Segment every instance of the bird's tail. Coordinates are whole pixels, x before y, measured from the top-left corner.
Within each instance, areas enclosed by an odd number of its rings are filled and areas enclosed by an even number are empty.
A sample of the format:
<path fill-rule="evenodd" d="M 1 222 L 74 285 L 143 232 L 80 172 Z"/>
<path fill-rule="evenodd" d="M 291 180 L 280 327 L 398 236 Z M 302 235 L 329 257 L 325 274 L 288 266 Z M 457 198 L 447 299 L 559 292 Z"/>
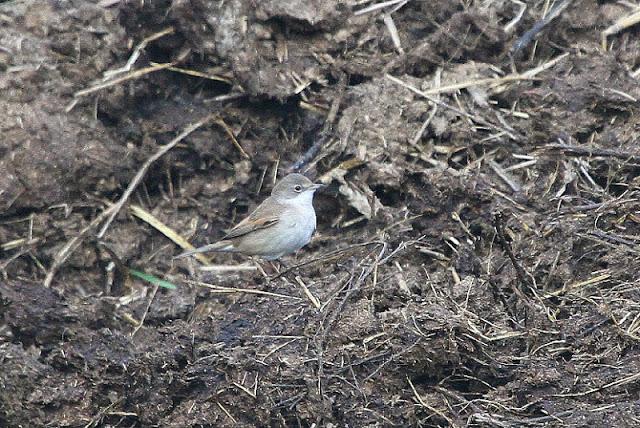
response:
<path fill-rule="evenodd" d="M 172 258 L 177 259 L 184 258 L 190 256 L 194 254 L 208 252 L 229 252 L 234 251 L 233 243 L 227 240 L 223 240 L 210 244 L 191 250 L 182 253 Z"/>

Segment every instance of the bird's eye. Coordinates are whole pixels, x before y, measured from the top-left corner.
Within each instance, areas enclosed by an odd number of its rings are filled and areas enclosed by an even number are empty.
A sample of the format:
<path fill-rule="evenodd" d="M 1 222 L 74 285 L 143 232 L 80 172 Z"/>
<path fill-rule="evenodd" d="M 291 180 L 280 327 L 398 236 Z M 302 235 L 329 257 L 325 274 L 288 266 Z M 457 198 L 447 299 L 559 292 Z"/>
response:
<path fill-rule="evenodd" d="M 298 185 L 297 184 L 294 188 L 294 189 L 296 192 L 300 192 L 302 190 L 302 186 Z"/>

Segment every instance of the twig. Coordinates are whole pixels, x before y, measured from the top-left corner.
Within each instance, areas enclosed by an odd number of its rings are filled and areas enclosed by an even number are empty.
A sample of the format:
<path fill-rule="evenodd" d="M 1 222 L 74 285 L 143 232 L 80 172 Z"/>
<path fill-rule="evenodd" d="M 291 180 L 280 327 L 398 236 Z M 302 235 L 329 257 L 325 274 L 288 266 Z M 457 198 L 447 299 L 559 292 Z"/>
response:
<path fill-rule="evenodd" d="M 549 69 L 554 66 L 559 62 L 570 55 L 568 52 L 560 55 L 538 66 L 520 73 L 520 77 L 521 76 L 529 78 L 533 77 L 538 74 Z"/>
<path fill-rule="evenodd" d="M 410 142 L 410 146 L 411 145 L 415 147 L 417 146 L 425 131 L 437 112 L 438 108 L 438 105 L 434 104 L 431 111 L 429 115 L 423 123 Z"/>
<path fill-rule="evenodd" d="M 216 403 L 218 406 L 226 415 L 232 422 L 236 426 L 238 422 L 221 403 L 217 401 Z"/>
<path fill-rule="evenodd" d="M 151 295 L 144 312 L 138 324 L 134 329 L 131 334 L 131 337 L 134 337 L 135 335 L 140 329 L 143 325 L 147 315 L 149 311 L 156 294 L 159 287 L 158 285 L 154 285 Z"/>
<path fill-rule="evenodd" d="M 313 159 L 324 145 L 330 140 L 330 134 L 321 133 L 315 143 L 286 171 L 291 172 L 295 172 L 299 171 Z"/>
<path fill-rule="evenodd" d="M 476 405 L 473 401 L 470 401 L 461 395 L 453 391 L 451 391 L 441 386 L 434 386 L 433 389 L 437 392 L 450 397 L 462 403 L 466 406 L 470 406 L 474 412 L 480 412 L 480 407 Z"/>
<path fill-rule="evenodd" d="M 137 45 L 124 66 L 117 69 L 107 71 L 103 73 L 103 81 L 108 80 L 114 76 L 122 73 L 129 72 L 139 57 L 142 50 L 146 48 L 149 43 L 167 35 L 173 34 L 175 30 L 173 27 L 169 27 L 145 38 Z"/>
<path fill-rule="evenodd" d="M 181 141 L 193 132 L 214 118 L 214 115 L 210 115 L 193 124 L 188 126 L 175 138 L 170 142 L 162 147 L 143 164 L 117 203 L 109 208 L 110 213 L 106 222 L 100 231 L 97 236 L 99 239 L 103 237 L 115 217 L 121 209 L 137 186 L 141 181 L 149 168 L 153 163 L 174 147 Z"/>
<path fill-rule="evenodd" d="M 399 85 L 402 86 L 418 95 L 422 96 L 431 102 L 438 105 L 455 112 L 462 116 L 493 129 L 503 132 L 515 141 L 521 141 L 525 137 L 514 133 L 514 131 L 499 125 L 494 124 L 476 115 L 473 115 L 452 106 L 439 100 L 434 98 L 428 94 L 411 85 L 410 85 L 395 77 L 387 74 L 386 78 Z M 441 87 L 437 90 L 440 90 L 445 87 Z"/>
<path fill-rule="evenodd" d="M 372 245 L 385 245 L 385 243 L 381 241 L 372 241 L 356 244 L 351 245 L 345 248 L 336 250 L 312 259 L 287 268 L 276 275 L 270 278 L 270 280 L 274 280 L 298 268 L 319 262 L 325 262 L 334 260 L 344 253 L 349 251 L 355 249 Z"/>
<path fill-rule="evenodd" d="M 603 157 L 610 157 L 622 159 L 629 161 L 640 162 L 640 155 L 628 152 L 624 152 L 610 149 L 604 149 L 594 148 L 564 144 L 550 144 L 542 147 L 544 150 L 555 151 L 560 151 L 564 153 L 576 156 Z"/>
<path fill-rule="evenodd" d="M 450 427 L 457 427 L 458 425 L 449 417 L 441 411 L 429 405 L 425 402 L 417 391 L 410 378 L 407 376 L 407 380 L 415 397 L 420 405 L 429 410 L 433 412 L 447 421 Z"/>
<path fill-rule="evenodd" d="M 629 246 L 634 250 L 638 245 L 638 241 L 629 240 L 616 235 L 610 234 L 598 229 L 596 229 L 588 233 L 603 239 L 610 240 L 617 243 Z"/>
<path fill-rule="evenodd" d="M 198 269 L 201 271 L 212 272 L 216 273 L 235 272 L 250 271 L 254 271 L 258 269 L 255 265 L 241 264 L 239 265 L 210 265 L 202 266 Z"/>
<path fill-rule="evenodd" d="M 282 349 L 294 342 L 295 342 L 301 338 L 296 337 L 296 338 L 289 339 L 288 341 L 282 344 L 277 346 L 266 354 L 266 355 L 259 360 L 261 363 L 266 364 L 266 360 L 272 355 Z"/>
<path fill-rule="evenodd" d="M 395 47 L 399 54 L 404 54 L 404 50 L 403 50 L 397 28 L 393 19 L 390 13 L 384 15 L 383 20 L 390 34 L 390 36 Z"/>
<path fill-rule="evenodd" d="M 234 133 L 231 129 L 226 123 L 223 119 L 219 118 L 214 122 L 223 128 L 231 140 L 234 147 L 236 147 L 243 157 L 247 159 L 251 159 L 249 155 L 245 151 L 239 143 Z"/>
<path fill-rule="evenodd" d="M 526 4 L 519 0 L 510 0 L 514 3 L 517 4 L 520 8 L 518 12 L 514 18 L 508 23 L 505 26 L 503 30 L 506 34 L 510 34 L 513 30 L 518 22 L 521 20 L 523 15 L 526 10 L 527 6 Z"/>
<path fill-rule="evenodd" d="M 291 300 L 302 300 L 301 298 L 292 296 L 252 289 L 237 288 L 218 286 L 211 284 L 198 281 L 188 280 L 187 279 L 187 283 L 204 287 L 209 288 L 211 293 L 226 294 L 240 293 L 251 294 L 273 297 L 286 299 Z"/>
<path fill-rule="evenodd" d="M 250 390 L 244 386 L 236 382 L 231 383 L 236 387 L 244 392 L 251 397 L 251 398 L 256 399 L 256 394 L 252 393 L 254 392 Z"/>
<path fill-rule="evenodd" d="M 120 2 L 122 0 L 101 0 L 98 2 L 98 6 L 105 8 L 108 8 L 113 6 Z"/>
<path fill-rule="evenodd" d="M 491 169 L 510 187 L 513 192 L 517 193 L 521 191 L 521 186 L 498 164 L 493 160 L 491 160 L 488 162 Z"/>
<path fill-rule="evenodd" d="M 563 0 L 555 5 L 543 18 L 535 23 L 533 27 L 523 34 L 512 46 L 509 52 L 512 57 L 516 56 L 519 52 L 528 46 L 544 28 L 548 25 L 555 19 L 571 4 L 572 0 Z"/>
<path fill-rule="evenodd" d="M 352 294 L 359 290 L 362 284 L 373 272 L 377 270 L 378 266 L 388 260 L 402 249 L 406 248 L 405 242 L 402 243 L 384 259 L 381 258 L 385 253 L 388 246 L 387 242 L 383 242 L 381 250 L 371 265 L 367 268 L 363 269 L 355 283 L 352 283 L 353 275 L 349 278 L 341 289 L 349 287 L 342 300 L 332 312 L 327 311 L 324 319 L 314 338 L 314 342 L 316 350 L 317 363 L 318 389 L 321 394 L 322 390 L 322 379 L 324 372 L 323 347 L 328 333 L 342 312 L 347 301 L 351 298 Z M 324 306 L 321 311 L 330 303 L 331 299 L 324 303 Z"/>
<path fill-rule="evenodd" d="M 314 306 L 319 310 L 322 306 L 319 301 L 317 297 L 314 296 L 303 281 L 300 276 L 295 276 L 295 280 L 300 286 L 303 290 L 304 293 Z"/>
<path fill-rule="evenodd" d="M 205 99 L 202 101 L 205 103 L 210 103 L 219 102 L 230 101 L 247 97 L 248 95 L 247 93 L 243 92 L 232 92 L 232 93 L 220 95 L 211 98 Z"/>
<path fill-rule="evenodd" d="M 355 16 L 357 16 L 372 12 L 391 6 L 401 3 L 406 2 L 406 0 L 389 0 L 383 2 L 372 5 L 356 11 L 354 13 Z"/>
<path fill-rule="evenodd" d="M 305 166 L 311 162 L 331 138 L 333 126 L 335 122 L 344 94 L 346 87 L 346 74 L 341 74 L 338 86 L 338 94 L 333 98 L 331 106 L 321 131 L 316 142 L 288 169 L 288 172 L 298 172 Z"/>
<path fill-rule="evenodd" d="M 43 285 L 47 288 L 51 285 L 53 278 L 60 267 L 67 259 L 79 246 L 90 231 L 101 223 L 104 219 L 115 211 L 116 205 L 112 205 L 106 209 L 89 223 L 85 228 L 81 230 L 79 234 L 70 239 L 56 255 L 52 264 L 45 278 Z"/>
<path fill-rule="evenodd" d="M 185 250 L 189 251 L 196 249 L 188 241 L 151 214 L 139 206 L 135 205 L 131 205 L 130 208 L 131 213 L 159 231 L 175 243 Z M 211 263 L 210 259 L 203 254 L 199 253 L 195 254 L 195 256 L 198 260 L 207 265 Z"/>
<path fill-rule="evenodd" d="M 419 149 L 418 144 L 424 132 L 428 126 L 431 122 L 438 110 L 438 105 L 434 104 L 431 111 L 429 115 L 420 128 L 416 133 L 413 138 L 410 142 L 411 145 Z M 434 74 L 433 83 L 435 87 L 441 87 L 441 80 L 442 68 L 438 68 Z"/>
<path fill-rule="evenodd" d="M 90 87 L 83 90 L 77 91 L 74 95 L 75 98 L 79 98 L 120 83 L 143 76 L 144 75 L 172 67 L 177 63 L 171 62 L 167 63 L 158 64 L 136 70 L 135 70 L 120 77 L 103 82 Z"/>
<path fill-rule="evenodd" d="M 97 413 L 83 428 L 91 428 L 98 425 L 98 424 L 107 413 L 111 409 L 121 404 L 124 400 L 124 398 L 119 398 L 113 402 L 103 409 L 100 409 Z"/>
<path fill-rule="evenodd" d="M 605 29 L 601 34 L 601 41 L 603 50 L 606 50 L 607 41 L 607 37 L 615 34 L 640 22 L 640 9 L 637 9 L 630 14 L 617 20 L 614 24 Z"/>
<path fill-rule="evenodd" d="M 390 355 L 389 359 L 384 361 L 372 372 L 364 378 L 363 382 L 367 382 L 367 381 L 375 376 L 388 364 L 392 362 L 397 358 L 403 355 L 411 350 L 419 344 L 423 340 L 419 337 L 413 344 L 402 350 L 394 354 Z"/>
<path fill-rule="evenodd" d="M 501 213 L 497 213 L 494 218 L 494 224 L 498 241 L 509 258 L 516 272 L 516 275 L 521 284 L 531 287 L 531 285 L 527 275 L 524 269 L 520 264 L 514 254 L 511 245 L 507 240 L 504 228 L 504 215 Z M 516 294 L 524 302 L 528 304 L 529 300 L 525 294 L 516 286 L 512 286 L 513 289 Z"/>
<path fill-rule="evenodd" d="M 460 82 L 448 85 L 441 86 L 423 91 L 420 95 L 424 94 L 429 95 L 452 92 L 462 89 L 479 86 L 488 86 L 492 87 L 501 85 L 505 83 L 526 80 L 533 80 L 533 74 L 524 75 L 526 74 L 511 74 L 503 77 L 476 79 Z"/>
<path fill-rule="evenodd" d="M 191 76 L 209 80 L 218 81 L 232 85 L 233 81 L 227 77 L 216 75 L 209 74 L 195 70 L 187 69 L 179 67 L 172 66 L 167 68 L 170 72 L 171 71 Z M 150 65 L 160 65 L 157 63 L 151 62 Z"/>
<path fill-rule="evenodd" d="M 535 425 L 542 426 L 548 422 L 552 422 L 561 423 L 560 427 L 567 425 L 560 418 L 572 415 L 576 411 L 572 410 L 568 410 L 553 415 L 529 418 L 507 418 L 500 415 L 494 415 L 487 413 L 478 412 L 471 415 L 468 423 L 474 426 L 473 422 L 478 422 L 483 423 L 482 426 L 500 427 L 507 428 L 517 428 L 525 426 L 531 426 Z M 506 422 L 502 422 L 496 418 L 502 419 Z"/>
<path fill-rule="evenodd" d="M 630 383 L 640 379 L 640 372 L 629 376 L 622 378 L 599 387 L 593 388 L 589 390 L 582 392 L 577 393 L 557 394 L 553 395 L 553 397 L 581 397 L 610 388 Z"/>

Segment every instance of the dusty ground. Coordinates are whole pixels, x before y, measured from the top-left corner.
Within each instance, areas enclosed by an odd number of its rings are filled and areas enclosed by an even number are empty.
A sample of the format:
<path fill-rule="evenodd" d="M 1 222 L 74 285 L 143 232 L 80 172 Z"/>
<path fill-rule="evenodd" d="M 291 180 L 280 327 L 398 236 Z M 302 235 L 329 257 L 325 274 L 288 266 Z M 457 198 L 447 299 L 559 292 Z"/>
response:
<path fill-rule="evenodd" d="M 128 427 L 159 426 L 325 426 L 518 427 L 525 426 L 620 427 L 640 425 L 640 261 L 639 34 L 634 26 L 609 36 L 604 50 L 600 34 L 618 19 L 632 13 L 632 3 L 575 0 L 531 42 L 515 53 L 514 46 L 554 2 L 530 1 L 520 20 L 518 4 L 511 1 L 412 1 L 358 14 L 376 1 L 291 0 L 32 1 L 9 0 L 0 3 L 0 426 Z M 270 192 L 274 177 L 296 169 L 331 186 L 316 199 L 320 222 L 315 240 L 268 280 L 258 271 L 202 271 L 195 260 L 171 261 L 182 249 L 131 210 L 138 206 L 197 245 L 214 240 Z M 137 183 L 133 178 L 149 158 L 193 123 L 201 125 L 152 164 Z M 176 290 L 163 289 L 126 274 L 131 267 L 177 284 Z M 111 224 L 107 216 L 130 184 L 137 184 Z M 214 255 L 213 265 L 246 264 L 241 256 Z"/>

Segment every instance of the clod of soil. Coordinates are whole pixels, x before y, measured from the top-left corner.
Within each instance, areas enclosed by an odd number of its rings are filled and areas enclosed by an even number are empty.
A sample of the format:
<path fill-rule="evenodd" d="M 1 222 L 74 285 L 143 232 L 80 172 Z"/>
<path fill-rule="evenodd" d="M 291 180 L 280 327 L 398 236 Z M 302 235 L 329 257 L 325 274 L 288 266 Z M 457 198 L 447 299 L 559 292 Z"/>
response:
<path fill-rule="evenodd" d="M 539 24 L 557 2 L 331 1 L 186 0 L 142 2 L 124 0 L 33 2 L 18 0 L 0 3 L 0 426 L 171 426 L 369 426 L 472 427 L 637 426 L 640 419 L 639 290 L 640 194 L 638 28 L 614 24 L 637 13 L 630 4 L 576 0 L 543 26 Z M 168 228 L 196 245 L 214 241 L 268 195 L 277 178 L 295 169 L 329 185 L 315 200 L 319 223 L 313 242 L 281 265 L 255 264 L 241 255 L 213 254 L 207 270 L 196 259 L 172 260 L 182 249 L 168 237 Z M 542 29 L 516 56 L 511 48 L 533 27 Z M 171 283 L 141 280 L 131 269 Z"/>

